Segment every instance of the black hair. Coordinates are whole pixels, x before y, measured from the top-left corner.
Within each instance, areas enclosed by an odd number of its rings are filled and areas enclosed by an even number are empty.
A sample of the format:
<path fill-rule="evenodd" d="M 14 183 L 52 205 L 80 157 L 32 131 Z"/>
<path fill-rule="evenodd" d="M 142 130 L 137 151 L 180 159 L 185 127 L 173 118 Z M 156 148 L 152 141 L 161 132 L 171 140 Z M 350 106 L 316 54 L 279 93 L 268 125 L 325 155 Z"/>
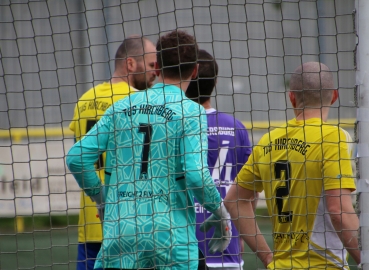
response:
<path fill-rule="evenodd" d="M 179 30 L 175 30 L 159 38 L 156 46 L 157 52 L 157 59 L 158 65 L 161 70 L 164 77 L 174 78 L 179 79 L 186 79 L 190 77 L 197 63 L 196 64 L 198 50 L 198 46 L 194 37 L 186 32 Z"/>
<path fill-rule="evenodd" d="M 198 71 L 198 78 L 191 81 L 188 87 L 186 92 L 186 96 L 196 102 L 202 104 L 208 100 L 209 100 L 216 84 L 216 81 L 218 73 L 218 65 L 216 61 L 213 56 L 204 50 L 199 50 L 198 57 L 199 70 Z"/>

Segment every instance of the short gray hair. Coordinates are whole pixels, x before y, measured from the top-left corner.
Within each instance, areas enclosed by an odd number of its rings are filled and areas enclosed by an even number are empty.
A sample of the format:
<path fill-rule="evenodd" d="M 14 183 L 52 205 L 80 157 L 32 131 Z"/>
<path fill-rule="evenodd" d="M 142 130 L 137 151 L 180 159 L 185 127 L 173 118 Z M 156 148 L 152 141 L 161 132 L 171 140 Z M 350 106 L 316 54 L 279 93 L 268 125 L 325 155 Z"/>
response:
<path fill-rule="evenodd" d="M 291 76 L 290 83 L 290 91 L 294 92 L 296 98 L 297 108 L 313 107 L 317 108 L 318 107 L 330 105 L 332 98 L 334 87 L 333 77 L 332 73 L 326 65 L 322 63 L 316 62 L 307 62 L 297 68 Z"/>

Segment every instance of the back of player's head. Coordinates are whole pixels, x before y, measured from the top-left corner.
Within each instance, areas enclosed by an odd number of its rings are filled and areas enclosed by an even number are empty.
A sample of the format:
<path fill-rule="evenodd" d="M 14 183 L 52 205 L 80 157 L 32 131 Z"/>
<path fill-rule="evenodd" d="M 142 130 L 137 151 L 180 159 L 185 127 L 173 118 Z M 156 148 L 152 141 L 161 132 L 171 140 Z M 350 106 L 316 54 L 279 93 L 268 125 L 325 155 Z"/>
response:
<path fill-rule="evenodd" d="M 186 96 L 196 102 L 202 104 L 210 99 L 211 95 L 216 84 L 216 80 L 218 73 L 218 65 L 216 61 L 212 55 L 206 51 L 201 49 L 198 54 L 198 62 L 199 66 L 198 73 L 198 77 L 196 80 L 192 80 L 189 85 L 186 91 Z"/>
<path fill-rule="evenodd" d="M 139 61 L 143 60 L 144 50 L 145 47 L 147 42 L 151 42 L 150 40 L 144 37 L 142 37 L 138 35 L 133 35 L 128 37 L 121 43 L 121 44 L 118 49 L 115 56 L 115 69 L 117 69 L 121 64 L 125 62 L 127 57 L 131 57 L 137 59 L 135 60 Z"/>
<path fill-rule="evenodd" d="M 194 37 L 186 32 L 179 30 L 175 30 L 171 32 L 160 37 L 158 41 L 156 46 L 157 54 L 157 62 L 162 74 L 164 78 L 166 77 L 176 79 L 188 79 L 191 75 L 196 66 L 196 63 L 198 51 L 198 46 Z"/>
<path fill-rule="evenodd" d="M 330 106 L 334 89 L 334 84 L 333 77 L 332 73 L 326 65 L 318 62 L 307 62 L 297 68 L 291 76 L 290 83 L 290 90 L 294 93 L 296 100 L 296 104 L 298 108 L 313 107 Z"/>

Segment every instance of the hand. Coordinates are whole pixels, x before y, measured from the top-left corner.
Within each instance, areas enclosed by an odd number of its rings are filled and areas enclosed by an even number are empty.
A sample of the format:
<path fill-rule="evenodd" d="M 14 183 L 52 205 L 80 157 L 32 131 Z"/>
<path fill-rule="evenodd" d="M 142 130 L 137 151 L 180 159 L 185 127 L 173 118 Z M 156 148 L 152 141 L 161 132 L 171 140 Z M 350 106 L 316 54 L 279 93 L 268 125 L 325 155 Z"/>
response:
<path fill-rule="evenodd" d="M 97 217 L 99 217 L 100 221 L 103 221 L 104 219 L 105 201 L 105 191 L 104 187 L 101 187 L 100 189 L 100 193 L 90 196 L 91 200 L 96 203 L 97 210 Z"/>
<path fill-rule="evenodd" d="M 272 268 L 268 268 L 267 266 L 273 261 L 273 255 L 274 254 L 270 253 L 268 254 L 267 254 L 265 258 L 261 259 L 266 269 L 272 269 L 274 268 L 274 264 Z"/>
<path fill-rule="evenodd" d="M 211 216 L 202 223 L 200 227 L 200 231 L 205 232 L 209 231 L 213 226 L 215 229 L 212 238 L 209 242 L 209 250 L 211 254 L 218 252 L 223 252 L 228 246 L 231 240 L 232 232 L 232 228 L 229 214 L 223 204 L 211 215 Z"/>

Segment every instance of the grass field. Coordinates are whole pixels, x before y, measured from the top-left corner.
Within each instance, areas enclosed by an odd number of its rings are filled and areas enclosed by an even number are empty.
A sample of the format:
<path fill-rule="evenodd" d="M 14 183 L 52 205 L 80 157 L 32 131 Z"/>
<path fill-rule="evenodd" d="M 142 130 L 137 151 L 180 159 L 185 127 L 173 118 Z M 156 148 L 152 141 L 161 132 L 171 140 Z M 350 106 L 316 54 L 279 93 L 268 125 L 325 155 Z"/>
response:
<path fill-rule="evenodd" d="M 55 270 L 76 269 L 77 235 L 77 217 L 72 216 L 68 217 L 57 217 L 45 217 L 25 218 L 24 221 L 25 228 L 23 233 L 15 233 L 15 219 L 0 219 L 0 270 L 29 269 L 51 269 Z"/>
<path fill-rule="evenodd" d="M 5 270 L 26 269 L 59 270 L 76 269 L 77 239 L 77 216 L 70 216 L 68 217 L 53 217 L 31 218 L 25 218 L 25 229 L 23 233 L 15 233 L 15 219 L 0 219 L 0 269 Z M 244 270 L 259 269 L 263 269 L 262 264 L 246 245 L 244 257 L 245 264 Z M 265 234 L 268 244 L 272 247 L 272 240 L 270 224 L 267 218 L 259 219 L 260 230 Z M 355 265 L 351 259 L 348 264 Z M 349 269 L 358 269 L 354 266 Z"/>

